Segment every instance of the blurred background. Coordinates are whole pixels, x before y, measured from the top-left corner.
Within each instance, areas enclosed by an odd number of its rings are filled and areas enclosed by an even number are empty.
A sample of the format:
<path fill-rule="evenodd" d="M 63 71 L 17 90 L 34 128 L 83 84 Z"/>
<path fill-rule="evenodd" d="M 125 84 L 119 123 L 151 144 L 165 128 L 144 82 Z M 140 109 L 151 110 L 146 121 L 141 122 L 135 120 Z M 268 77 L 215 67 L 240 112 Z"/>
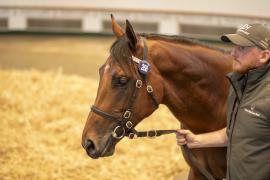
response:
<path fill-rule="evenodd" d="M 85 153 L 80 142 L 82 132 L 89 110 L 90 105 L 94 102 L 98 84 L 98 68 L 105 61 L 109 54 L 109 48 L 115 39 L 112 35 L 111 28 L 110 14 L 114 14 L 115 18 L 123 27 L 126 19 L 130 21 L 136 32 L 153 33 L 188 36 L 225 49 L 231 49 L 219 42 L 219 36 L 225 33 L 234 33 L 237 28 L 247 23 L 261 23 L 270 25 L 270 0 L 226 0 L 168 0 L 78 0 L 0 0 L 0 117 L 1 121 L 0 132 L 0 180 L 17 179 L 82 179 L 105 180 L 110 179 L 121 180 L 128 179 L 133 180 L 137 179 L 148 180 L 160 179 L 169 180 L 186 180 L 188 167 L 184 161 L 179 149 L 176 145 L 174 134 L 154 139 L 142 139 L 132 140 L 124 139 L 119 143 L 113 156 L 92 161 Z M 175 129 L 179 127 L 179 123 L 168 110 L 165 106 L 161 106 L 157 111 L 138 126 L 139 130 L 154 129 Z"/>

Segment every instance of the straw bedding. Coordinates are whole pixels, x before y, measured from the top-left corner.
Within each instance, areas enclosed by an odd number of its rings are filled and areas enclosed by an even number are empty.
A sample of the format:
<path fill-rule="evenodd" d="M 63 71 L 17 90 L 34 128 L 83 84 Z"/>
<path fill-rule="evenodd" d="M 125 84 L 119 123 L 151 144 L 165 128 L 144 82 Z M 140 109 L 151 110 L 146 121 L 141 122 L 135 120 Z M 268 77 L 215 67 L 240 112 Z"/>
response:
<path fill-rule="evenodd" d="M 40 72 L 36 70 L 6 70 L 0 69 L 0 117 L 1 121 L 0 132 L 0 179 L 8 180 L 11 179 L 62 179 L 121 180 L 151 180 L 186 179 L 180 175 L 186 173 L 188 168 L 183 159 L 178 146 L 176 146 L 175 135 L 169 135 L 153 139 L 142 138 L 134 140 L 124 139 L 117 145 L 115 154 L 110 157 L 94 160 L 88 157 L 81 146 L 81 135 L 90 106 L 94 101 L 98 83 L 95 79 L 85 78 L 73 75 L 64 75 L 61 70 Z M 138 125 L 139 130 L 154 129 L 173 129 L 178 128 L 179 124 L 174 118 L 165 106 L 161 106 L 155 113 Z"/>

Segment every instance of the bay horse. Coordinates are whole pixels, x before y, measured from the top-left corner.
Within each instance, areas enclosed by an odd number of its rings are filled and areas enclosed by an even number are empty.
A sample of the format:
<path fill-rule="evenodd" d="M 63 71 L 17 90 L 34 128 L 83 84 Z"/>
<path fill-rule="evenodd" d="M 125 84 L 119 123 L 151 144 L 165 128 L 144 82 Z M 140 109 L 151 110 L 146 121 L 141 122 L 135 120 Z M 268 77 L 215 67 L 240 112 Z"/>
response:
<path fill-rule="evenodd" d="M 203 133 L 224 128 L 226 125 L 226 112 L 227 108 L 226 104 L 229 87 L 229 84 L 225 76 L 232 68 L 232 59 L 229 54 L 221 50 L 207 45 L 195 40 L 183 37 L 169 36 L 154 34 L 139 34 L 135 33 L 131 24 L 126 19 L 126 27 L 124 31 L 111 14 L 112 22 L 112 30 L 116 38 L 110 49 L 110 54 L 106 61 L 99 69 L 100 80 L 96 98 L 87 119 L 82 136 L 82 145 L 91 158 L 98 158 L 113 155 L 116 145 L 123 137 L 128 136 L 131 138 L 138 136 L 154 136 L 161 135 L 156 131 L 138 133 L 134 128 L 139 123 L 146 117 L 152 114 L 157 108 L 159 104 L 163 104 L 167 106 L 180 123 L 182 128 L 186 128 L 195 133 Z M 219 147 L 217 148 L 209 148 L 191 149 L 192 152 L 202 166 L 206 169 L 217 179 L 221 179 L 225 177 L 226 171 L 226 148 Z M 202 180 L 207 179 L 192 164 L 183 150 L 183 154 L 190 167 L 188 180 Z"/>

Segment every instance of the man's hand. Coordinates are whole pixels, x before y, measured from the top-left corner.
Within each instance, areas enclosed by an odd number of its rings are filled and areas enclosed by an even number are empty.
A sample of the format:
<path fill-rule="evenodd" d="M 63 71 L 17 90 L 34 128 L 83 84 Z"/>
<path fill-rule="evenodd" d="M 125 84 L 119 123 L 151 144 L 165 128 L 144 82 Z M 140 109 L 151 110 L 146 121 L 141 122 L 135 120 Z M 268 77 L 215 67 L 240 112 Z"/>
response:
<path fill-rule="evenodd" d="M 179 129 L 178 131 L 177 129 L 176 137 L 177 141 L 177 145 L 182 146 L 180 145 L 184 145 L 186 144 L 189 148 L 193 148 L 197 147 L 197 146 L 199 143 L 197 139 L 198 138 L 197 135 L 193 134 L 190 130 L 183 129 Z"/>
<path fill-rule="evenodd" d="M 228 140 L 226 132 L 226 128 L 224 128 L 219 130 L 210 132 L 209 133 L 195 134 L 193 133 L 189 130 L 185 129 L 181 129 L 177 130 L 176 137 L 177 141 L 177 145 L 181 146 L 186 144 L 189 148 L 194 148 L 213 147 L 223 147 L 227 146 L 227 142 Z"/>

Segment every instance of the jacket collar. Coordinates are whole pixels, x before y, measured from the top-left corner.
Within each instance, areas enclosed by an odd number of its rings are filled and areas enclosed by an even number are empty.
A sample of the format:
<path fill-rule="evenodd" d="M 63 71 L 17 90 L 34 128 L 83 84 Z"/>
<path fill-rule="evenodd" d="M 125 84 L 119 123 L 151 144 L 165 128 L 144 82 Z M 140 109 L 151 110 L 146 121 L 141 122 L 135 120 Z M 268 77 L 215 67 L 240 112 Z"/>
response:
<path fill-rule="evenodd" d="M 254 69 L 249 70 L 246 74 L 241 74 L 236 72 L 232 72 L 227 74 L 227 78 L 228 78 L 235 92 L 238 99 L 239 100 L 241 99 L 243 94 L 244 86 L 248 86 L 246 87 L 252 86 L 260 82 L 265 76 L 269 72 L 270 67 L 270 63 L 267 64 L 267 65 Z"/>
<path fill-rule="evenodd" d="M 267 64 L 267 65 L 254 69 L 249 70 L 247 74 L 248 76 L 247 84 L 250 85 L 256 84 L 257 83 L 261 81 L 269 71 L 270 67 L 270 63 Z"/>
<path fill-rule="evenodd" d="M 229 73 L 228 73 L 226 77 L 228 78 L 235 92 L 238 99 L 239 101 L 242 97 L 242 94 L 243 88 L 245 81 L 245 75 L 235 72 L 231 72 Z"/>

